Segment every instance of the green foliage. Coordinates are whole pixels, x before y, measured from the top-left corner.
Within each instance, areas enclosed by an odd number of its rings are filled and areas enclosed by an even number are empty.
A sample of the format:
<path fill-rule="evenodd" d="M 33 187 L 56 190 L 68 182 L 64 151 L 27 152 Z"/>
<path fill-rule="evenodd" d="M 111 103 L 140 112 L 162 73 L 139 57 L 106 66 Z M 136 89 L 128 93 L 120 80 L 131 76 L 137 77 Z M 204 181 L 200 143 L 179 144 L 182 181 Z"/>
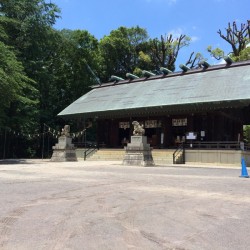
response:
<path fill-rule="evenodd" d="M 161 40 L 157 38 L 149 39 L 146 30 L 137 26 L 131 28 L 121 27 L 116 30 L 111 31 L 110 35 L 101 39 L 99 46 L 100 47 L 102 71 L 102 79 L 107 80 L 112 74 L 124 77 L 127 72 L 139 73 L 142 70 L 158 71 L 161 66 L 166 67 L 173 71 L 175 68 L 175 64 L 179 51 L 184 47 L 189 45 L 191 38 L 185 35 L 181 35 L 175 38 L 172 34 L 166 37 L 161 36 Z"/>
<path fill-rule="evenodd" d="M 99 46 L 102 60 L 101 64 L 102 66 L 102 78 L 106 80 L 112 75 L 119 75 L 124 78 L 127 72 L 132 72 L 136 67 L 138 63 L 139 52 L 143 50 L 144 43 L 148 40 L 147 30 L 143 29 L 138 26 L 131 28 L 121 27 L 116 30 L 111 31 L 110 36 L 105 36 L 102 40 L 101 38 Z"/>
<path fill-rule="evenodd" d="M 137 67 L 136 67 L 133 72 L 133 74 L 134 74 L 139 77 L 142 77 L 143 76 L 142 71 L 142 69 Z"/>
<path fill-rule="evenodd" d="M 188 61 L 187 61 L 185 65 L 189 67 L 190 68 L 198 68 L 202 67 L 200 63 L 202 62 L 200 61 L 207 61 L 207 59 L 203 57 L 204 56 L 200 53 L 196 53 L 196 55 L 193 51 L 190 56 Z"/>
<path fill-rule="evenodd" d="M 156 38 L 154 39 L 150 39 L 148 42 L 147 47 L 147 51 L 146 53 L 150 56 L 154 69 L 158 69 L 161 67 L 165 67 L 172 71 L 176 70 L 175 69 L 175 63 L 178 56 L 180 50 L 184 47 L 188 46 L 191 40 L 191 38 L 185 35 L 180 35 L 179 37 L 175 37 L 171 34 L 165 37 L 161 35 L 161 39 Z"/>
<path fill-rule="evenodd" d="M 211 56 L 218 60 L 222 59 L 223 58 L 225 53 L 224 52 L 224 51 L 219 48 L 217 48 L 213 49 L 212 46 L 208 46 L 207 49 L 207 50 L 210 54 Z"/>
<path fill-rule="evenodd" d="M 60 31 L 60 44 L 57 49 L 58 56 L 54 59 L 52 64 L 53 72 L 55 79 L 55 85 L 59 91 L 57 95 L 60 101 L 56 103 L 57 107 L 57 112 L 61 111 L 64 108 L 72 102 L 90 90 L 90 86 L 98 83 L 96 69 L 98 69 L 98 41 L 95 37 L 91 35 L 86 31 L 74 30 L 76 31 L 65 30 Z"/>
<path fill-rule="evenodd" d="M 24 114 L 24 110 L 21 109 L 31 105 L 36 105 L 36 90 L 34 86 L 34 82 L 25 75 L 23 67 L 21 63 L 17 59 L 15 55 L 4 43 L 0 42 L 0 96 L 1 101 L 0 104 L 0 125 L 9 125 L 5 123 L 14 119 L 13 112 L 16 116 L 19 115 Z M 17 108 L 14 110 L 14 106 Z"/>
<path fill-rule="evenodd" d="M 232 51 L 229 56 L 235 61 L 241 61 L 248 60 L 249 58 L 249 53 L 247 47 L 247 46 L 250 42 L 250 22 L 248 19 L 246 23 L 241 23 L 239 26 L 236 22 L 230 23 L 229 21 L 228 26 L 225 30 L 226 30 L 226 34 L 224 35 L 221 30 L 217 32 L 223 40 L 227 42 L 231 47 Z M 218 60 L 222 59 L 225 55 L 224 51 L 219 48 L 212 49 L 212 46 L 208 46 L 207 50 L 210 54 L 213 57 Z"/>
<path fill-rule="evenodd" d="M 3 15 L 0 20 L 0 24 L 4 27 L 7 33 L 9 38 L 8 45 L 13 46 L 21 54 L 19 55 L 22 60 L 25 58 L 27 60 L 34 58 L 39 59 L 42 52 L 43 47 L 44 46 L 40 47 L 41 43 L 45 43 L 46 41 L 48 28 L 54 24 L 59 12 L 58 8 L 52 3 L 47 3 L 43 0 L 4 0 L 0 6 L 0 10 Z"/>
<path fill-rule="evenodd" d="M 138 57 L 138 64 L 136 68 L 134 69 L 134 73 L 139 76 L 142 76 L 142 70 L 145 69 L 155 69 L 154 65 L 153 64 L 152 60 L 149 54 L 144 53 L 146 52 L 140 51 Z"/>
<path fill-rule="evenodd" d="M 250 143 L 250 125 L 246 125 L 243 127 L 243 131 L 244 141 L 246 143 Z"/>
<path fill-rule="evenodd" d="M 231 52 L 230 56 L 235 62 L 242 61 L 250 60 L 250 47 L 245 47 L 247 48 L 243 49 L 240 51 L 238 56 L 236 56 L 232 53 Z M 212 50 L 212 46 L 208 46 L 207 51 L 210 52 L 210 55 L 218 60 L 222 59 L 225 55 L 224 51 L 219 48 L 213 49 Z"/>
<path fill-rule="evenodd" d="M 44 0 L 1 0 L 0 10 L 2 14 L 3 15 L 12 19 L 17 20 L 21 20 L 26 23 L 29 23 L 29 25 L 24 25 L 24 27 L 29 27 L 30 25 L 43 27 L 47 26 L 51 26 L 55 24 L 56 20 L 59 16 L 58 14 L 59 10 L 57 6 L 56 5 L 52 3 L 48 3 Z"/>
<path fill-rule="evenodd" d="M 240 52 L 238 57 L 233 57 L 232 59 L 235 61 L 243 61 L 250 60 L 250 47 L 247 47 Z"/>
<path fill-rule="evenodd" d="M 48 94 L 50 90 L 50 86 L 53 82 L 53 73 L 48 69 L 55 54 L 56 42 L 58 42 L 58 37 L 52 28 L 52 26 L 58 17 L 59 10 L 53 3 L 47 3 L 43 0 L 9 0 L 3 2 L 1 5 L 1 11 L 4 15 L 0 17 L 0 23 L 4 29 L 8 37 L 6 43 L 14 48 L 17 57 L 24 67 L 24 70 L 29 78 L 33 79 L 37 84 L 39 92 L 38 99 L 39 97 L 40 106 L 32 106 L 32 111 L 34 112 L 29 111 L 29 117 L 33 113 L 33 119 L 26 120 L 27 125 L 31 121 L 44 122 L 41 116 L 37 116 L 39 113 L 44 114 L 44 107 L 47 107 Z M 26 96 L 32 94 L 27 91 Z"/>
<path fill-rule="evenodd" d="M 39 132 L 39 115 L 41 108 L 46 101 L 46 95 L 44 93 L 49 91 L 47 84 L 52 83 L 53 78 L 53 74 L 47 74 L 46 66 L 50 65 L 51 58 L 55 56 L 54 52 L 56 37 L 52 29 L 52 25 L 54 24 L 57 17 L 58 10 L 55 4 L 47 3 L 43 0 L 2 0 L 0 6 L 1 17 L 0 15 L 1 47 L 2 55 L 5 54 L 5 64 L 2 64 L 1 78 L 5 79 L 1 85 L 6 88 L 3 93 L 8 97 L 2 106 L 0 112 L 1 121 L 4 126 L 21 133 L 30 133 Z M 22 143 L 27 144 L 27 141 L 23 140 Z"/>

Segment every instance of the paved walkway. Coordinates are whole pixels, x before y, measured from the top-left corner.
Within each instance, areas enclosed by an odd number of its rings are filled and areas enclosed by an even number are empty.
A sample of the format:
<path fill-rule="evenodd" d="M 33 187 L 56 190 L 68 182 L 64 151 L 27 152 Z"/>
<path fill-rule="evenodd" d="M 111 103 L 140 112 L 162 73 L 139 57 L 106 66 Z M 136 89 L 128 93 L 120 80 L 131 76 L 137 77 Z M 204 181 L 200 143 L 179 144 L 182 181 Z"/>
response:
<path fill-rule="evenodd" d="M 87 249 L 113 249 L 117 250 L 130 249 L 174 249 L 178 250 L 199 249 L 249 249 L 250 243 L 249 233 L 250 229 L 249 219 L 250 213 L 250 178 L 239 178 L 240 169 L 214 166 L 207 167 L 191 166 L 140 167 L 123 166 L 118 162 L 73 162 L 53 163 L 47 160 L 22 160 L 17 161 L 0 162 L 0 249 Z"/>

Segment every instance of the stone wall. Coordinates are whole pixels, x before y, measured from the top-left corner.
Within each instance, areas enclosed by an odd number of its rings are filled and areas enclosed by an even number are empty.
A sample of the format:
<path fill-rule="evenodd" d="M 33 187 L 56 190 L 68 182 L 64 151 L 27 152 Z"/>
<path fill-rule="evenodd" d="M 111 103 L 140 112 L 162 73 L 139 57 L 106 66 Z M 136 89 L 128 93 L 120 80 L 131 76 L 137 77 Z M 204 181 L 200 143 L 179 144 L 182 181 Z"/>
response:
<path fill-rule="evenodd" d="M 185 158 L 186 164 L 211 164 L 226 165 L 241 166 L 241 158 L 244 157 L 246 161 L 247 164 L 250 165 L 250 152 L 243 151 L 239 150 L 186 150 L 185 153 Z"/>

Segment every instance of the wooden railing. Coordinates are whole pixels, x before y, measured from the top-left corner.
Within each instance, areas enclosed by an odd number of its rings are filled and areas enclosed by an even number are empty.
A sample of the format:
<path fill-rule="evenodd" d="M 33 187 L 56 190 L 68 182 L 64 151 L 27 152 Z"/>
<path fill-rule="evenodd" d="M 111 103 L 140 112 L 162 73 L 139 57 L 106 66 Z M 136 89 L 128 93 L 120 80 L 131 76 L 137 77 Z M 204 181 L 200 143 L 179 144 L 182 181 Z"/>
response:
<path fill-rule="evenodd" d="M 185 164 L 185 144 L 183 143 L 181 143 L 178 147 L 173 154 L 173 164 Z"/>
<path fill-rule="evenodd" d="M 250 144 L 249 143 L 245 143 L 244 146 L 244 150 L 249 151 L 250 151 Z"/>
<path fill-rule="evenodd" d="M 86 160 L 88 156 L 94 152 L 95 151 L 99 150 L 99 147 L 97 143 L 93 142 L 75 142 L 74 144 L 76 148 L 84 148 L 83 154 L 84 160 Z"/>
<path fill-rule="evenodd" d="M 185 147 L 189 149 L 217 149 L 234 150 L 238 150 L 242 149 L 242 146 L 240 142 L 236 141 L 199 141 L 195 141 L 191 142 L 185 142 Z M 245 144 L 244 147 L 245 149 Z"/>
<path fill-rule="evenodd" d="M 91 146 L 87 148 L 85 148 L 84 153 L 84 162 L 86 160 L 88 156 L 92 154 L 94 152 L 98 150 L 98 147 L 96 145 L 92 145 L 94 146 Z"/>

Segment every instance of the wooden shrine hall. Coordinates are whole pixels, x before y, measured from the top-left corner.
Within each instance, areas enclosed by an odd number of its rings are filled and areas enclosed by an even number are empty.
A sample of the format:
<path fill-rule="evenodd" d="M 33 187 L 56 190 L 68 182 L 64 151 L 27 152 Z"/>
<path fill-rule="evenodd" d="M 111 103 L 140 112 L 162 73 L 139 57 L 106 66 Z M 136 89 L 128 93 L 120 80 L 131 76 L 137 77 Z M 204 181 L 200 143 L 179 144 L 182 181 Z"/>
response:
<path fill-rule="evenodd" d="M 173 73 L 161 67 L 162 75 L 156 75 L 144 70 L 145 77 L 140 78 L 127 73 L 128 79 L 124 80 L 113 76 L 114 81 L 93 86 L 91 91 L 81 97 L 58 114 L 60 117 L 79 119 L 91 119 L 97 122 L 97 140 L 100 145 L 110 148 L 122 148 L 129 140 L 133 130 L 131 123 L 135 120 L 143 124 L 148 141 L 153 148 L 173 148 L 191 138 L 193 144 L 216 142 L 239 142 L 243 140 L 243 125 L 250 124 L 250 61 L 239 62 L 235 63 L 228 59 L 226 64 L 210 66 L 205 62 L 201 68 L 191 70 L 182 65 L 182 71 Z"/>

